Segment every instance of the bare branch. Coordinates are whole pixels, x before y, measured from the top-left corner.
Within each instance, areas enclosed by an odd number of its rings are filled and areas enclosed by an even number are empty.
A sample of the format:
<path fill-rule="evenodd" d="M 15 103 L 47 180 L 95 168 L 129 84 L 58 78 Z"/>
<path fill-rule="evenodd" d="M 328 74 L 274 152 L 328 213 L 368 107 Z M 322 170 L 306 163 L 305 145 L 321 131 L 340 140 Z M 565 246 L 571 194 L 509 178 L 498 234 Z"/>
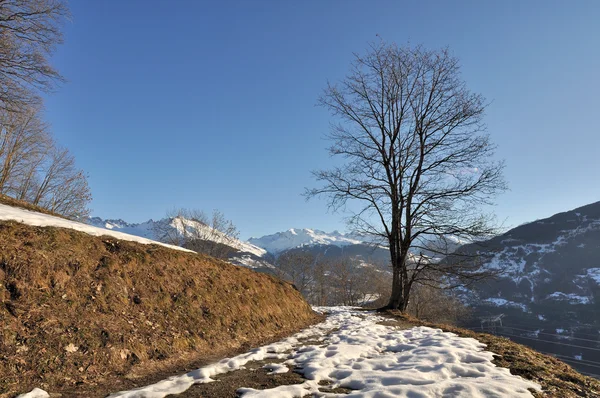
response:
<path fill-rule="evenodd" d="M 483 96 L 470 92 L 461 78 L 458 60 L 447 50 L 428 51 L 420 47 L 400 47 L 381 42 L 373 45 L 365 55 L 356 55 L 348 76 L 338 84 L 329 84 L 318 102 L 337 118 L 328 137 L 331 141 L 330 155 L 343 157 L 346 161 L 344 165 L 331 170 L 320 170 L 313 173 L 320 186 L 306 191 L 306 197 L 321 196 L 328 197 L 330 209 L 337 210 L 344 208 L 350 200 L 363 206 L 348 219 L 356 230 L 384 238 L 389 248 L 392 267 L 392 291 L 389 306 L 405 311 L 413 284 L 423 280 L 423 275 L 445 275 L 463 280 L 469 276 L 474 281 L 489 274 L 474 271 L 472 263 L 455 263 L 450 267 L 437 261 L 416 261 L 411 253 L 436 241 L 444 241 L 449 235 L 472 240 L 488 236 L 495 231 L 494 219 L 481 210 L 506 188 L 502 173 L 504 162 L 494 160 L 495 147 L 485 132 L 483 117 L 486 105 Z M 442 245 L 427 253 L 442 254 Z"/>

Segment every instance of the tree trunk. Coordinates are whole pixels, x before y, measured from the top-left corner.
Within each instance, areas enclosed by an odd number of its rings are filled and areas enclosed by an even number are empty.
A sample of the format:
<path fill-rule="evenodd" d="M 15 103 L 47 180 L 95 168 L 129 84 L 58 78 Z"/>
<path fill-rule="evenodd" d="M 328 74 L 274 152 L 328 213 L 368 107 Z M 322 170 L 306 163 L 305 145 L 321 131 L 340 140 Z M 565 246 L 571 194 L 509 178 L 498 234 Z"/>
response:
<path fill-rule="evenodd" d="M 399 310 L 404 313 L 406 310 L 408 303 L 406 299 L 405 294 L 404 284 L 401 277 L 402 273 L 402 265 L 404 261 L 398 258 L 395 264 L 393 262 L 393 269 L 392 290 L 389 302 L 383 309 Z"/>
<path fill-rule="evenodd" d="M 390 253 L 393 271 L 392 290 L 389 302 L 383 309 L 399 310 L 403 313 L 405 312 L 408 306 L 408 295 L 410 288 L 407 284 L 406 265 L 407 253 L 401 248 L 399 253 L 394 249 L 390 250 Z"/>

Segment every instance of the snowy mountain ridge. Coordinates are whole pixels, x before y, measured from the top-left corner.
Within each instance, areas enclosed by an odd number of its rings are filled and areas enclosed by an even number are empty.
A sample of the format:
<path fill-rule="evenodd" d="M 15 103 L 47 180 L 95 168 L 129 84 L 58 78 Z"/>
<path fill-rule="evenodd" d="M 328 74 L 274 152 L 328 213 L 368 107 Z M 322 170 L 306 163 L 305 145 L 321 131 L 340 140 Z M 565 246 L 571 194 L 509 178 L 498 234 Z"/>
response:
<path fill-rule="evenodd" d="M 352 245 L 368 244 L 364 238 L 353 234 L 345 234 L 335 231 L 329 233 L 315 229 L 301 228 L 293 228 L 286 231 L 264 236 L 259 238 L 250 238 L 247 242 L 262 248 L 271 253 L 276 254 L 291 249 L 309 246 L 326 245 L 331 245 L 341 247 Z"/>
<path fill-rule="evenodd" d="M 181 216 L 155 221 L 151 219 L 145 222 L 139 223 L 129 223 L 120 219 L 109 219 L 105 220 L 98 217 L 93 217 L 88 219 L 88 224 L 101 228 L 121 232 L 154 240 L 163 240 L 166 236 L 170 242 L 186 237 L 193 237 L 218 243 L 224 244 L 242 252 L 249 253 L 260 258 L 266 254 L 265 250 L 250 243 L 246 242 L 230 237 L 219 231 L 207 225 L 195 220 L 189 220 Z"/>

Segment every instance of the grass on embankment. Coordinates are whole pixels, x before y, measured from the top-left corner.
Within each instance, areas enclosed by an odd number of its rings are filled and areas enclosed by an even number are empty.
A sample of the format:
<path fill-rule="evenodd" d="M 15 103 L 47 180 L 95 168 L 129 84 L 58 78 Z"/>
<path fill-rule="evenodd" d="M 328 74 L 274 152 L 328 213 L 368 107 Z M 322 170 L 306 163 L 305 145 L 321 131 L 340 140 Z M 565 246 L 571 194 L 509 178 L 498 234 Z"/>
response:
<path fill-rule="evenodd" d="M 41 213 L 58 217 L 67 219 L 63 216 L 36 205 L 34 205 L 25 201 L 19 200 L 3 194 L 0 194 L 0 204 L 6 205 L 23 209 L 27 210 Z"/>
<path fill-rule="evenodd" d="M 146 245 L 104 237 L 95 237 L 69 229 L 29 226 L 15 222 L 0 222 L 0 396 L 25 392 L 37 387 L 53 392 L 95 391 L 93 386 L 114 384 L 127 377 L 149 378 L 166 370 L 180 368 L 196 360 L 256 345 L 275 336 L 290 333 L 318 320 L 310 307 L 292 286 L 275 278 L 202 255 L 177 251 L 155 245 Z"/>
<path fill-rule="evenodd" d="M 449 325 L 443 325 L 422 321 L 409 315 L 404 315 L 397 311 L 386 311 L 381 314 L 390 317 L 403 323 L 414 325 L 431 327 L 454 333 L 459 336 L 474 338 L 487 345 L 487 350 L 497 354 L 494 363 L 498 366 L 510 369 L 511 373 L 533 381 L 542 386 L 542 392 L 532 392 L 536 398 L 573 398 L 578 397 L 593 398 L 600 397 L 600 381 L 593 378 L 582 375 L 563 362 L 551 356 L 543 354 L 530 348 L 512 341 L 506 338 L 484 333 L 479 333 Z"/>

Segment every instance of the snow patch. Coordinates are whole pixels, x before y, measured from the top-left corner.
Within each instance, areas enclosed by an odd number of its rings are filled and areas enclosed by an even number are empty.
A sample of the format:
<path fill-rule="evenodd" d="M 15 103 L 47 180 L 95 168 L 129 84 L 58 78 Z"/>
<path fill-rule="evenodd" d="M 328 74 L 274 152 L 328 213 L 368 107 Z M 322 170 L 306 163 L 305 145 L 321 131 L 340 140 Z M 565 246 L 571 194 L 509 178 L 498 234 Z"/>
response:
<path fill-rule="evenodd" d="M 519 308 L 524 312 L 528 312 L 529 310 L 527 306 L 523 304 L 515 302 L 501 298 L 489 298 L 482 301 L 497 306 L 501 307 L 502 306 Z"/>
<path fill-rule="evenodd" d="M 276 374 L 280 374 L 289 372 L 289 368 L 286 366 L 281 364 L 271 363 L 273 364 L 268 364 L 264 366 L 263 365 L 263 369 L 266 369 L 270 371 L 267 374 L 271 375 Z"/>
<path fill-rule="evenodd" d="M 136 236 L 108 229 L 101 228 L 73 221 L 50 215 L 44 214 L 6 205 L 0 204 L 0 220 L 7 221 L 15 221 L 29 225 L 43 227 L 56 227 L 72 229 L 95 236 L 109 236 L 117 239 L 135 242 L 145 244 L 155 244 L 186 252 L 193 252 L 193 251 L 177 246 L 166 244 L 138 236 Z"/>
<path fill-rule="evenodd" d="M 561 300 L 565 300 L 572 304 L 589 304 L 591 301 L 590 297 L 577 295 L 572 293 L 568 294 L 561 292 L 554 292 L 546 297 L 546 299 Z"/>
<path fill-rule="evenodd" d="M 461 338 L 454 334 L 427 327 L 415 327 L 403 330 L 377 323 L 386 319 L 374 314 L 345 307 L 316 308 L 330 314 L 325 322 L 311 327 L 287 339 L 249 352 L 146 387 L 112 394 L 109 398 L 159 398 L 185 391 L 193 384 L 211 382 L 216 375 L 238 369 L 249 362 L 271 358 L 286 359 L 285 366 L 299 368 L 307 380 L 301 384 L 277 387 L 264 390 L 242 388 L 237 391 L 242 397 L 281 398 L 302 397 L 308 395 L 322 395 L 319 382 L 327 382 L 329 388 L 345 387 L 354 390 L 346 397 L 417 397 L 426 398 L 450 396 L 487 397 L 491 396 L 532 397 L 528 387 L 541 392 L 540 385 L 511 374 L 509 370 L 493 365 L 494 354 L 484 350 L 485 345 L 472 338 Z M 301 339 L 317 340 L 319 345 L 303 345 Z"/>
<path fill-rule="evenodd" d="M 45 391 L 38 388 L 34 388 L 32 391 L 24 394 L 19 395 L 15 398 L 50 398 L 50 395 Z"/>
<path fill-rule="evenodd" d="M 588 268 L 586 272 L 586 276 L 592 279 L 598 284 L 600 284 L 600 268 Z"/>

